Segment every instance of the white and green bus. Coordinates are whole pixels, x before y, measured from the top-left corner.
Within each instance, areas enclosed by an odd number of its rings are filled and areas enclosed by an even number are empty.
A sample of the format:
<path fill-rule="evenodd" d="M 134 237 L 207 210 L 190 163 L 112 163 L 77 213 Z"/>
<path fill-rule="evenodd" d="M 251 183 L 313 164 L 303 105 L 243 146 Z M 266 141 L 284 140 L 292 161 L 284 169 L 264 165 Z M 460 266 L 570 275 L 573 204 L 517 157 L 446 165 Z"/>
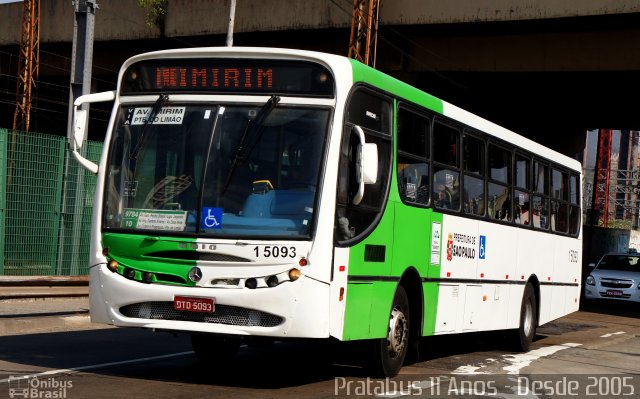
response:
<path fill-rule="evenodd" d="M 581 257 L 581 163 L 348 58 L 322 53 L 282 49 L 225 47 L 158 51 L 127 59 L 120 72 L 116 91 L 81 96 L 77 101 L 71 147 L 79 163 L 98 175 L 91 240 L 90 271 L 91 318 L 95 322 L 189 333 L 197 356 L 218 361 L 235 353 L 244 337 L 293 338 L 332 338 L 343 341 L 369 340 L 376 374 L 397 375 L 407 354 L 421 336 L 509 329 L 516 347 L 526 351 L 535 335 L 536 327 L 579 309 Z M 81 151 L 87 116 L 81 104 L 113 100 L 114 105 L 99 166 L 83 158 Z"/>

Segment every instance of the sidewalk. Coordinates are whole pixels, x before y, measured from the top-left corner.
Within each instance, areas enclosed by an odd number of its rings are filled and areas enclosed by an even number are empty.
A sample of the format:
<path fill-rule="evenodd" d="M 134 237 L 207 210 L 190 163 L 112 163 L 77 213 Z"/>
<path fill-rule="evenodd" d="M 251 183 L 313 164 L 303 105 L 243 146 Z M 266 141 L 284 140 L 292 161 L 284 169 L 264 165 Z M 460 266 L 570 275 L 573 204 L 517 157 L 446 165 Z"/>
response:
<path fill-rule="evenodd" d="M 0 278 L 0 335 L 28 334 L 63 330 L 64 331 L 90 328 L 89 314 L 88 277 L 4 277 Z"/>

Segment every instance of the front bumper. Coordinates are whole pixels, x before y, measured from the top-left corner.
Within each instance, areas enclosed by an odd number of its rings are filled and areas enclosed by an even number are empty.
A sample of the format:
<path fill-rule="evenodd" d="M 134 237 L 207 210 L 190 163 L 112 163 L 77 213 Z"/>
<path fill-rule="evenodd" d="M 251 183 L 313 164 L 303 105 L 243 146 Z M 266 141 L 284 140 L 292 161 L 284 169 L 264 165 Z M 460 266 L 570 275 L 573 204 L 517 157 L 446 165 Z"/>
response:
<path fill-rule="evenodd" d="M 90 302 L 91 318 L 93 322 L 110 324 L 123 327 L 139 327 L 155 329 L 223 334 L 228 335 L 250 335 L 276 337 L 315 338 L 329 338 L 329 285 L 302 275 L 297 281 L 284 283 L 272 288 L 259 288 L 255 289 L 237 288 L 188 287 L 155 284 L 146 284 L 129 280 L 118 274 L 110 272 L 103 263 L 90 269 Z M 184 296 L 215 298 L 217 312 L 209 315 L 191 312 L 180 312 L 173 310 L 173 300 L 175 295 Z"/>

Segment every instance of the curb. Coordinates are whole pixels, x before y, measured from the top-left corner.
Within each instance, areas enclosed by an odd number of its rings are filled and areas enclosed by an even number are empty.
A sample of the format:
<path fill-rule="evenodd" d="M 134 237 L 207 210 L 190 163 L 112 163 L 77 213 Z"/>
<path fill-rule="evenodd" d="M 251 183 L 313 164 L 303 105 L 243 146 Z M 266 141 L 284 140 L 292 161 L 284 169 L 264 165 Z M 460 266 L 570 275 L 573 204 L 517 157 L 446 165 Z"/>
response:
<path fill-rule="evenodd" d="M 64 287 L 89 286 L 89 276 L 9 276 L 0 276 L 0 287 Z"/>
<path fill-rule="evenodd" d="M 88 276 L 0 276 L 0 301 L 32 299 L 61 298 L 68 298 L 87 297 L 89 294 L 89 280 Z"/>
<path fill-rule="evenodd" d="M 0 285 L 0 301 L 31 299 L 62 298 L 66 298 L 87 297 L 89 294 L 89 286 L 6 286 Z"/>

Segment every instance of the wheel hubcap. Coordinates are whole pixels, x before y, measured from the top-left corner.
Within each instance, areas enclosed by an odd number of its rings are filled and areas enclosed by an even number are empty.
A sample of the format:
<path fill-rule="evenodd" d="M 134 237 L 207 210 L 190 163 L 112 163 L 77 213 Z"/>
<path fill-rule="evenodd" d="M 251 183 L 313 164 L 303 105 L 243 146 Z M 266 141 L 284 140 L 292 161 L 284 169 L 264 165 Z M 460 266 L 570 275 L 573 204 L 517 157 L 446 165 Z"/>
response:
<path fill-rule="evenodd" d="M 392 310 L 390 318 L 388 340 L 389 348 L 389 352 L 392 357 L 395 357 L 403 352 L 407 344 L 408 338 L 408 327 L 406 318 L 401 309 L 397 307 Z"/>

